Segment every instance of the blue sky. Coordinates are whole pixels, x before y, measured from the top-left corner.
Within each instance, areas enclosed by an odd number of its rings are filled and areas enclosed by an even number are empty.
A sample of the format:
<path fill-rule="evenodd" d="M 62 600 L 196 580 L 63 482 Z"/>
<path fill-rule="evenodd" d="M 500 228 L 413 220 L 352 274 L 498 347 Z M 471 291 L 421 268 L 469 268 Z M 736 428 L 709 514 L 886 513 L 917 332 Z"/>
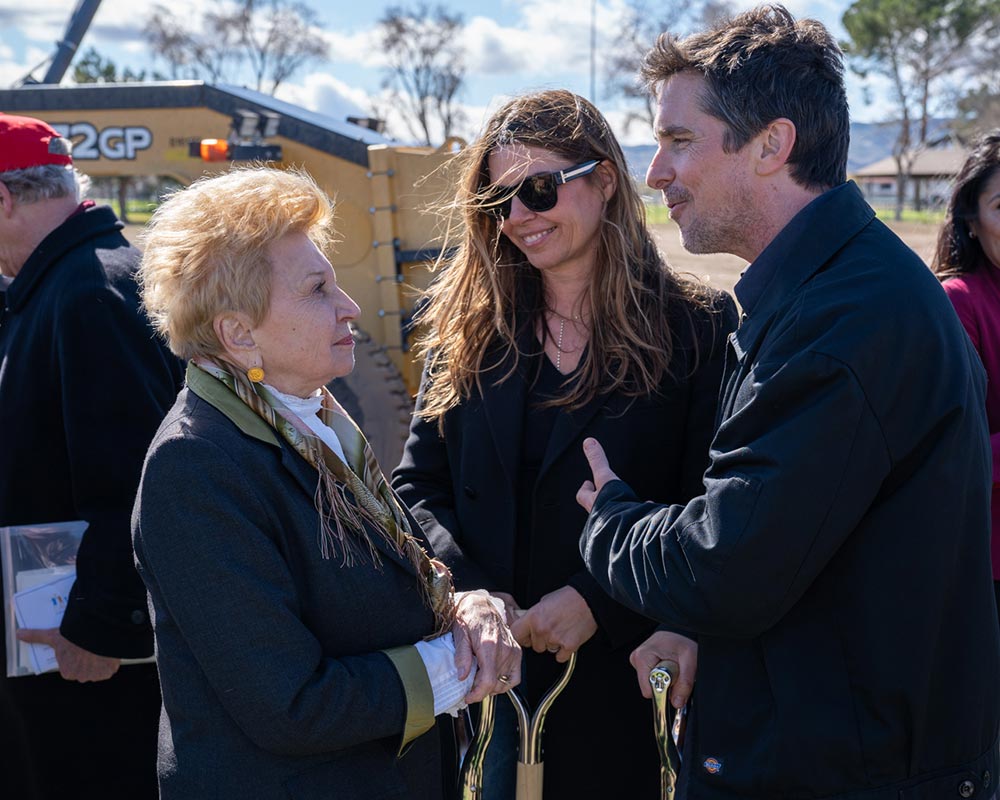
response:
<path fill-rule="evenodd" d="M 590 97 L 590 56 L 591 0 L 444 0 L 440 4 L 463 14 L 466 24 L 467 76 L 462 98 L 469 122 L 462 134 L 472 136 L 488 112 L 509 95 L 532 88 L 563 86 Z M 305 0 L 317 12 L 330 48 L 331 61 L 300 73 L 278 92 L 280 98 L 332 114 L 371 112 L 370 98 L 381 92 L 382 58 L 371 36 L 385 8 L 402 2 L 326 0 Z M 54 52 L 54 43 L 61 38 L 77 0 L 0 0 L 0 86 L 9 86 Z M 122 67 L 155 68 L 141 34 L 142 25 L 155 6 L 147 0 L 104 0 L 81 47 L 92 46 Z M 628 143 L 650 142 L 652 134 L 634 127 L 626 133 L 620 124 L 625 112 L 619 99 L 607 97 L 600 61 L 602 43 L 613 38 L 624 0 L 596 0 L 598 66 L 596 101 Z M 839 20 L 849 4 L 847 0 L 786 0 L 786 4 L 796 16 L 812 16 L 824 22 L 839 37 L 845 36 Z M 860 79 L 849 75 L 848 83 L 853 117 L 861 121 L 883 120 L 889 113 L 884 103 L 865 105 Z M 166 4 L 176 13 L 199 17 L 197 0 L 171 0 Z M 737 9 L 753 4 L 737 0 Z M 44 68 L 35 71 L 37 78 L 44 74 Z M 397 122 L 395 131 L 404 132 Z"/>

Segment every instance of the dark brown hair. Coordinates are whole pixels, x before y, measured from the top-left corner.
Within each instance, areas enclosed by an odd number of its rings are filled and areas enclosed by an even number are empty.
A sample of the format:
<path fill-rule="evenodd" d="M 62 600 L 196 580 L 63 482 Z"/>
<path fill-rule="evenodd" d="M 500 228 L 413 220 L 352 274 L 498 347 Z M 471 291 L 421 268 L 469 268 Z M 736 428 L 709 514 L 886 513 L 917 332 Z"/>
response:
<path fill-rule="evenodd" d="M 1000 167 L 1000 128 L 986 133 L 973 143 L 973 147 L 955 180 L 944 223 L 940 232 L 931 268 L 941 280 L 973 271 L 986 259 L 980 241 L 972 237 L 969 223 L 976 220 L 978 215 L 978 201 L 984 185 Z"/>
<path fill-rule="evenodd" d="M 725 123 L 724 151 L 731 153 L 738 150 L 775 119 L 787 118 L 795 125 L 796 139 L 789 159 L 791 177 L 801 186 L 820 191 L 844 183 L 850 134 L 848 105 L 843 79 L 843 54 L 833 37 L 820 22 L 809 19 L 797 20 L 782 5 L 764 5 L 729 19 L 720 20 L 713 28 L 681 39 L 663 33 L 644 61 L 640 77 L 654 93 L 670 77 L 685 70 L 699 74 L 706 80 L 701 110 Z"/>

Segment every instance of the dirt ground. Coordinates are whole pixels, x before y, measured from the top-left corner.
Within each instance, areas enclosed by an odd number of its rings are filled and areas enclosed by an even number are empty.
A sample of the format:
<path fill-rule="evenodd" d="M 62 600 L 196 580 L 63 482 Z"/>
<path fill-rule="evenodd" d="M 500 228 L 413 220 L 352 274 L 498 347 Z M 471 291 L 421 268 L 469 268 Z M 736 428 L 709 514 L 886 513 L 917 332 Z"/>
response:
<path fill-rule="evenodd" d="M 677 270 L 693 274 L 716 287 L 732 293 L 733 288 L 746 264 L 742 259 L 728 254 L 708 255 L 693 255 L 684 250 L 680 243 L 677 227 L 672 223 L 652 226 L 653 233 L 659 245 L 667 255 L 669 263 Z M 930 260 L 938 233 L 938 227 L 931 224 L 887 222 L 889 226 L 928 264 Z"/>

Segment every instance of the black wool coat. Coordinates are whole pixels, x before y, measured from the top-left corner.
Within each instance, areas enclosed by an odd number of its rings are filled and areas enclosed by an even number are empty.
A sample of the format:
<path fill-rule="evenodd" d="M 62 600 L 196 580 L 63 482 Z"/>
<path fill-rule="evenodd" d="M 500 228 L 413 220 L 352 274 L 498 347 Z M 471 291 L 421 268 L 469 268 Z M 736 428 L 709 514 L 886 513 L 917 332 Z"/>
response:
<path fill-rule="evenodd" d="M 134 274 L 141 254 L 121 235 L 122 226 L 109 207 L 97 206 L 73 215 L 43 240 L 6 290 L 0 331 L 0 526 L 84 519 L 89 523 L 77 559 L 77 579 L 60 629 L 64 636 L 79 646 L 102 655 L 134 658 L 153 655 L 144 589 L 134 567 L 130 539 L 130 515 L 146 448 L 182 383 L 182 367 L 152 331 L 141 311 Z M 70 795 L 89 786 L 107 788 L 120 778 L 125 791 L 140 786 L 155 794 L 153 764 L 159 696 L 154 666 L 127 666 L 109 681 L 81 685 L 51 674 L 36 677 L 0 678 L 0 695 L 6 695 L 0 727 L 8 731 L 23 728 L 30 754 L 4 773 L 11 776 L 27 765 L 47 795 Z M 3 747 L 0 759 L 8 758 L 9 749 Z M 127 783 L 134 769 L 137 783 Z"/>
<path fill-rule="evenodd" d="M 442 800 L 455 790 L 451 730 L 437 726 L 411 740 L 400 758 L 411 694 L 385 649 L 404 648 L 434 632 L 434 616 L 422 599 L 414 566 L 372 532 L 380 563 L 363 554 L 346 567 L 338 555 L 324 560 L 320 553 L 318 515 L 313 503 L 318 471 L 217 380 L 205 376 L 205 400 L 189 387 L 182 391 L 155 438 L 147 458 L 132 521 L 136 559 L 149 592 L 163 695 L 158 771 L 162 800 L 229 800 L 233 798 L 321 800 Z M 238 418 L 220 410 L 221 403 L 237 406 Z M 428 681 L 415 650 L 410 648 L 423 681 Z"/>
<path fill-rule="evenodd" d="M 525 588 L 514 590 L 518 470 L 527 381 L 522 371 L 498 384 L 511 365 L 504 361 L 483 377 L 484 395 L 477 392 L 445 415 L 443 437 L 436 424 L 415 417 L 393 485 L 424 527 L 440 558 L 451 567 L 460 588 L 484 587 L 513 593 L 520 606 L 527 609 L 548 593 L 569 584 L 583 596 L 597 621 L 598 633 L 580 648 L 574 676 L 547 716 L 544 736 L 545 794 L 555 797 L 596 798 L 657 796 L 659 760 L 655 751 L 650 704 L 640 696 L 628 655 L 654 628 L 652 621 L 613 602 L 586 572 L 577 545 L 587 515 L 574 499 L 578 488 L 592 476 L 581 446 L 587 436 L 599 439 L 619 474 L 628 474 L 652 498 L 690 497 L 699 491 L 714 423 L 726 336 L 736 323 L 735 307 L 729 296 L 721 296 L 716 313 L 700 312 L 695 333 L 678 324 L 675 329 L 675 379 L 665 378 L 657 394 L 633 399 L 615 393 L 599 396 L 582 409 L 558 414 L 531 498 L 532 537 L 526 551 Z M 533 708 L 563 670 L 550 655 L 526 652 L 526 670 L 521 689 Z M 698 369 L 688 376 L 695 341 L 702 357 Z"/>

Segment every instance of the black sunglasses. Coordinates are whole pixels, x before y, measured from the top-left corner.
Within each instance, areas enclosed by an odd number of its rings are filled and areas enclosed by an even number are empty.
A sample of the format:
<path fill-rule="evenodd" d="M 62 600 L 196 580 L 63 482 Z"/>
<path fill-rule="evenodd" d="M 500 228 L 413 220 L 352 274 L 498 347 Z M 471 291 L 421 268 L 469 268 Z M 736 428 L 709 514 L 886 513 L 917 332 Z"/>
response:
<path fill-rule="evenodd" d="M 554 208 L 558 200 L 557 187 L 575 179 L 592 173 L 603 160 L 597 159 L 584 162 L 575 166 L 559 171 L 528 176 L 517 187 L 497 185 L 491 188 L 490 194 L 492 198 L 505 198 L 488 201 L 485 209 L 504 220 L 510 216 L 514 197 L 519 198 L 526 208 L 534 212 L 544 212 Z"/>

